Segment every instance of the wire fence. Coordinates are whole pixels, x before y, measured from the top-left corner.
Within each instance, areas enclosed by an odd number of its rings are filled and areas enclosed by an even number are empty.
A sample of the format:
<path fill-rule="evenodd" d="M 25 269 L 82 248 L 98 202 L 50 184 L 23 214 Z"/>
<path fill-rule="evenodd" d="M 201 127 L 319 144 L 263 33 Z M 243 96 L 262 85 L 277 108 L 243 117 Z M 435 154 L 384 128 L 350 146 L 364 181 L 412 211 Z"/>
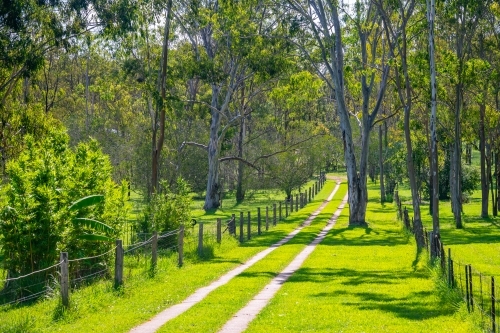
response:
<path fill-rule="evenodd" d="M 494 333 L 500 332 L 499 325 L 499 312 L 500 304 L 497 296 L 499 289 L 494 276 L 488 276 L 473 268 L 471 264 L 467 264 L 453 258 L 451 248 L 446 249 L 439 236 L 429 232 L 424 227 L 425 244 L 431 259 L 439 264 L 443 281 L 447 284 L 448 288 L 456 290 L 466 305 L 469 313 L 477 313 L 480 319 L 480 324 L 483 330 Z M 410 223 L 410 220 L 406 206 L 403 210 L 397 191 L 395 191 L 394 197 L 397 210 L 398 219 L 402 221 L 405 228 L 414 233 L 413 222 L 413 218 Z M 431 258 L 434 253 L 436 258 Z"/>
<path fill-rule="evenodd" d="M 44 269 L 17 276 L 11 276 L 5 271 L 0 271 L 4 276 L 0 276 L 0 306 L 16 305 L 60 294 L 63 306 L 69 306 L 69 293 L 80 287 L 102 280 L 114 280 L 115 287 L 123 287 L 123 281 L 138 275 L 154 275 L 158 267 L 158 257 L 176 259 L 178 265 L 182 266 L 184 256 L 210 259 L 213 255 L 214 246 L 226 237 L 234 237 L 242 243 L 260 235 L 303 207 L 313 199 L 323 187 L 327 179 L 322 172 L 317 181 L 305 191 L 289 198 L 253 212 L 241 212 L 224 221 L 198 221 L 187 227 L 182 225 L 179 229 L 168 231 L 162 234 L 133 232 L 133 228 L 127 226 L 124 235 L 125 245 L 121 240 L 117 240 L 115 246 L 110 245 L 106 251 L 98 255 L 71 259 L 71 253 L 61 253 L 60 261 Z"/>

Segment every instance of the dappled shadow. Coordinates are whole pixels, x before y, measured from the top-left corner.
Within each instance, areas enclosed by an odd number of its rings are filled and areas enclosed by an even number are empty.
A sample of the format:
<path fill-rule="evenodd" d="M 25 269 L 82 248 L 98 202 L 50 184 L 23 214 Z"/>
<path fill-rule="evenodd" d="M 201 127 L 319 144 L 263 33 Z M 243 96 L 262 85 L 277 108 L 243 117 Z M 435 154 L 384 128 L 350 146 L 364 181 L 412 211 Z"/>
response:
<path fill-rule="evenodd" d="M 352 235 L 344 236 L 343 233 L 356 229 L 360 229 L 357 227 L 345 227 L 339 228 L 332 229 L 322 243 L 324 245 L 361 246 L 393 246 L 406 245 L 409 241 L 409 237 L 396 230 L 376 229 L 369 227 L 365 227 L 365 233 L 356 238 Z"/>
<path fill-rule="evenodd" d="M 327 268 L 317 269 L 302 267 L 297 270 L 289 280 L 291 282 L 303 282 L 307 281 L 312 282 L 328 282 L 336 278 L 342 278 L 344 281 L 340 284 L 351 286 L 357 286 L 363 284 L 397 284 L 401 283 L 401 280 L 413 278 L 427 278 L 428 274 L 424 272 L 412 272 L 408 271 L 402 272 L 396 272 L 381 270 L 356 270 L 344 268 L 340 269 Z"/>
<path fill-rule="evenodd" d="M 263 272 L 252 272 L 244 271 L 237 276 L 240 277 L 250 278 L 259 277 L 266 277 L 273 278 L 277 276 L 277 274 L 278 273 L 269 271 Z"/>
<path fill-rule="evenodd" d="M 305 268 L 300 268 L 288 281 L 289 283 L 300 282 L 329 283 L 333 280 L 342 280 L 340 284 L 344 286 L 341 290 L 337 290 L 330 292 L 319 292 L 310 296 L 314 297 L 334 299 L 339 299 L 339 304 L 356 307 L 360 310 L 378 310 L 392 313 L 396 316 L 412 320 L 422 320 L 451 314 L 455 311 L 453 308 L 439 303 L 429 302 L 429 298 L 433 296 L 433 291 L 427 290 L 410 292 L 403 297 L 398 297 L 382 292 L 373 291 L 369 292 L 363 291 L 358 292 L 355 290 L 349 291 L 350 287 L 354 287 L 365 284 L 375 286 L 392 285 L 396 288 L 404 284 L 406 279 L 411 279 L 420 278 L 424 279 L 428 278 L 428 274 L 424 272 L 419 272 L 401 271 L 395 272 L 388 270 L 364 270 L 323 268 L 319 269 Z M 383 288 L 370 288 L 375 291 Z M 318 285 L 318 290 L 325 289 Z M 368 286 L 364 286 L 362 289 L 366 290 Z"/>

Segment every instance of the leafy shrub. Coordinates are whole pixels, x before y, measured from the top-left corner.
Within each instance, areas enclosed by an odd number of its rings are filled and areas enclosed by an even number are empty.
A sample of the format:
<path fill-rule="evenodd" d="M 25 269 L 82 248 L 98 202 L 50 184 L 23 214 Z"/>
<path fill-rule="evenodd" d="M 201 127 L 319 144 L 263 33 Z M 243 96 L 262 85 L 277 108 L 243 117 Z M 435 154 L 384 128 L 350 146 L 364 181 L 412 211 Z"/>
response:
<path fill-rule="evenodd" d="M 169 231 L 178 229 L 180 225 L 190 221 L 190 210 L 191 198 L 189 194 L 190 190 L 189 186 L 185 180 L 178 178 L 175 186 L 170 188 L 166 182 L 161 182 L 161 192 L 153 195 L 150 202 L 146 207 L 143 213 L 143 219 L 138 224 L 136 229 L 138 233 L 151 233 L 155 231 L 160 234 Z M 172 238 L 168 237 L 171 241 L 168 244 L 172 243 Z"/>
<path fill-rule="evenodd" d="M 95 243 L 77 238 L 83 233 L 93 233 L 92 229 L 81 225 L 76 225 L 71 222 L 77 213 L 68 211 L 72 202 L 82 197 L 92 194 L 103 194 L 105 198 L 103 203 L 84 209 L 83 216 L 102 221 L 114 229 L 118 235 L 127 213 L 126 196 L 126 184 L 122 184 L 121 188 L 116 186 L 111 177 L 112 171 L 108 157 L 102 153 L 96 140 L 80 144 L 74 149 L 70 149 L 68 136 L 63 130 L 55 130 L 41 141 L 27 135 L 26 140 L 26 148 L 19 157 L 8 164 L 7 171 L 9 182 L 5 191 L 7 206 L 0 211 L 0 233 L 1 251 L 5 258 L 4 265 L 9 277 L 17 276 L 48 267 L 58 262 L 60 253 L 67 250 L 71 259 L 97 255 L 110 250 L 113 244 L 100 242 Z"/>

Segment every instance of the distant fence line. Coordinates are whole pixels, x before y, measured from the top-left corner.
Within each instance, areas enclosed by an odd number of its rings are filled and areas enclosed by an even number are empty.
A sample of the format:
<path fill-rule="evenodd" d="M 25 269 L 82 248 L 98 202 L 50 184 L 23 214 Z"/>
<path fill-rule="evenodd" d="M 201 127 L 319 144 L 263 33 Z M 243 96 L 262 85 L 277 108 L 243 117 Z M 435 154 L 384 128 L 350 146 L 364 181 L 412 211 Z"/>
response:
<path fill-rule="evenodd" d="M 0 306 L 16 304 L 38 299 L 43 296 L 55 294 L 59 290 L 62 305 L 69 308 L 71 291 L 87 283 L 101 279 L 113 279 L 115 288 L 122 288 L 124 283 L 124 272 L 142 267 L 147 274 L 154 275 L 156 270 L 159 250 L 163 253 L 177 254 L 177 265 L 182 267 L 186 253 L 202 256 L 209 245 L 214 242 L 220 243 L 223 239 L 223 235 L 227 234 L 238 239 L 242 243 L 262 234 L 263 230 L 267 231 L 272 226 L 285 219 L 292 213 L 302 208 L 314 198 L 323 187 L 326 181 L 326 174 L 322 172 L 313 185 L 288 200 L 281 201 L 265 207 L 262 211 L 260 206 L 255 213 L 240 211 L 238 217 L 235 213 L 227 222 L 219 218 L 215 223 L 200 221 L 190 228 L 183 225 L 178 229 L 169 231 L 163 234 L 154 233 L 150 234 L 143 233 L 133 235 L 140 240 L 132 244 L 124 245 L 121 239 L 116 240 L 115 246 L 106 252 L 96 256 L 75 259 L 71 259 L 69 252 L 61 252 L 59 262 L 50 267 L 21 276 L 0 280 Z M 114 266 L 108 263 L 114 258 Z"/>
<path fill-rule="evenodd" d="M 500 332 L 499 326 L 500 306 L 499 300 L 496 295 L 500 290 L 494 276 L 489 276 L 473 268 L 471 264 L 465 264 L 457 260 L 453 260 L 451 249 L 450 247 L 446 253 L 444 245 L 438 235 L 434 235 L 432 231 L 427 231 L 424 227 L 425 242 L 429 255 L 433 252 L 437 254 L 436 259 L 441 269 L 442 277 L 450 289 L 457 289 L 462 297 L 467 306 L 469 313 L 479 311 L 481 318 L 481 324 L 486 331 L 494 333 Z M 397 209 L 398 219 L 402 221 L 405 228 L 414 234 L 413 223 L 413 218 L 410 220 L 407 208 L 402 209 L 402 204 L 396 189 L 394 193 L 394 198 Z M 430 242 L 434 236 L 435 242 Z M 436 246 L 432 250 L 431 246 Z"/>

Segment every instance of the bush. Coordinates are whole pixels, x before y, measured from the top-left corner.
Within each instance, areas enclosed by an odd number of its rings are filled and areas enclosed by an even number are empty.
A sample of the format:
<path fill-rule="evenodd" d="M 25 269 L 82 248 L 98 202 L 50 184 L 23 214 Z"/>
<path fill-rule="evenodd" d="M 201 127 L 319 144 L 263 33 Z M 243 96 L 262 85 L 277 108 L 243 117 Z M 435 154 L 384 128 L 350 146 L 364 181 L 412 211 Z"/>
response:
<path fill-rule="evenodd" d="M 161 192 L 153 195 L 150 202 L 146 207 L 143 213 L 143 220 L 138 223 L 137 232 L 141 234 L 145 233 L 147 234 L 155 231 L 161 234 L 169 231 L 178 229 L 180 225 L 190 221 L 190 212 L 191 198 L 189 194 L 190 189 L 186 181 L 178 177 L 175 187 L 170 188 L 166 182 L 161 182 Z M 173 237 L 168 237 L 169 244 L 175 241 Z"/>
<path fill-rule="evenodd" d="M 80 144 L 74 149 L 69 148 L 69 136 L 63 130 L 54 130 L 46 138 L 37 141 L 34 137 L 26 136 L 26 148 L 20 156 L 8 164 L 7 173 L 9 180 L 5 193 L 7 206 L 1 210 L 0 221 L 0 233 L 1 251 L 5 258 L 4 265 L 9 277 L 17 276 L 48 267 L 58 262 L 61 251 L 67 251 L 72 259 L 100 254 L 110 250 L 114 244 L 100 242 L 95 243 L 79 239 L 80 234 L 94 232 L 87 227 L 75 225 L 71 222 L 75 214 L 68 211 L 69 206 L 77 199 L 92 194 L 102 194 L 105 198 L 103 203 L 86 209 L 83 213 L 85 217 L 100 220 L 113 228 L 117 237 L 127 213 L 126 196 L 126 184 L 122 184 L 121 189 L 111 180 L 112 170 L 108 157 L 102 153 L 96 140 Z"/>

